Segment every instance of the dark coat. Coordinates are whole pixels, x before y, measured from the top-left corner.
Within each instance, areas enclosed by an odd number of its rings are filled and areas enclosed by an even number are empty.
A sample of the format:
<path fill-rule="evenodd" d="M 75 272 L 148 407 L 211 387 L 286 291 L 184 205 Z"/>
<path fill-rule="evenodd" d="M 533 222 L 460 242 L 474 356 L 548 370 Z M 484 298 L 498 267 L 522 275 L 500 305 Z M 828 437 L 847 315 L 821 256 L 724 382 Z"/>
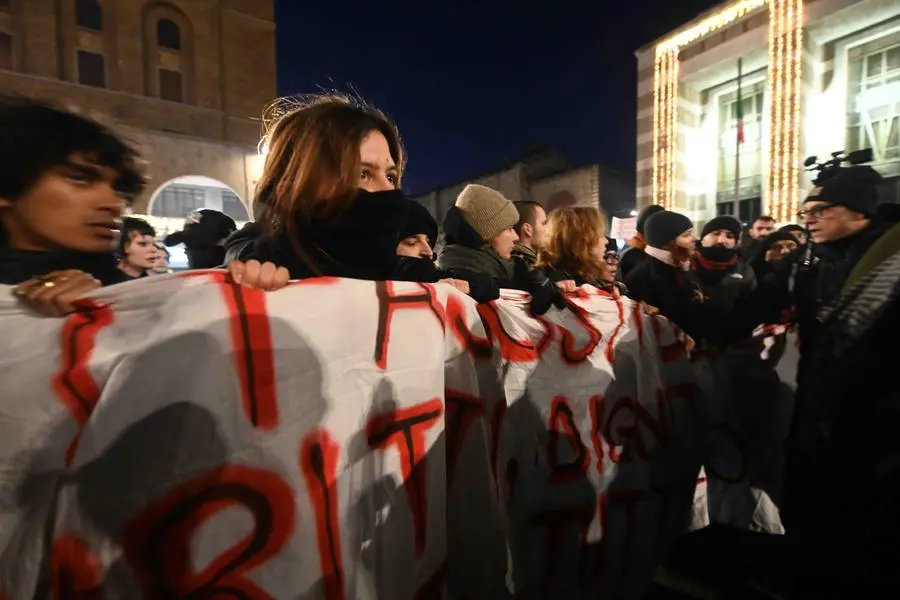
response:
<path fill-rule="evenodd" d="M 443 226 L 446 243 L 438 256 L 438 267 L 452 277 L 467 281 L 474 297 L 489 300 L 498 298 L 500 289 L 514 289 L 528 292 L 532 297 L 531 310 L 536 314 L 544 314 L 552 304 L 564 309 L 565 301 L 558 289 L 541 271 L 531 270 L 524 260 L 514 257 L 509 260 L 501 258 L 478 234 L 464 219 L 461 212 L 455 207 L 451 207 L 445 218 Z M 490 278 L 490 282 L 484 279 L 484 274 Z"/>
<path fill-rule="evenodd" d="M 648 304 L 659 309 L 660 313 L 669 319 L 698 342 L 703 339 L 709 330 L 703 303 L 703 295 L 698 282 L 692 272 L 670 265 L 646 254 L 647 259 L 630 272 L 625 280 L 631 298 Z"/>
<path fill-rule="evenodd" d="M 116 258 L 112 253 L 90 254 L 71 251 L 47 252 L 17 250 L 6 248 L 0 248 L 0 284 L 15 285 L 36 277 L 40 277 L 55 271 L 70 270 L 79 270 L 89 274 L 106 286 L 131 280 L 132 278 L 117 268 Z"/>
<path fill-rule="evenodd" d="M 227 239 L 225 246 L 225 261 L 229 262 L 233 260 L 269 262 L 288 269 L 292 279 L 303 279 L 321 276 L 343 277 L 370 280 L 391 280 L 397 270 L 397 247 L 401 230 L 406 226 L 410 202 L 400 191 L 371 193 L 360 191 L 359 195 L 345 211 L 328 219 L 296 222 L 293 233 L 282 227 L 267 233 L 258 223 L 250 223 Z"/>

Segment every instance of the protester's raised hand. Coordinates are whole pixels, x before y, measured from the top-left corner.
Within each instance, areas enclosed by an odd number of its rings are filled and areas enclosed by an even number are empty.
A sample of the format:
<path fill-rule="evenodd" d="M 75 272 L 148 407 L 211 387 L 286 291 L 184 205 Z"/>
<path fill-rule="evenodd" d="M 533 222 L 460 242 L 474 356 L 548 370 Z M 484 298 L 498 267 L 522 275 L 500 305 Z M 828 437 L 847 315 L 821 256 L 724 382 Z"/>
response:
<path fill-rule="evenodd" d="M 20 298 L 22 302 L 41 315 L 52 317 L 61 317 L 75 311 L 74 302 L 85 295 L 101 287 L 101 283 L 91 275 L 79 270 L 66 270 L 53 272 L 44 276 L 31 279 L 20 284 L 14 288 L 14 294 Z"/>
<path fill-rule="evenodd" d="M 285 287 L 291 278 L 287 269 L 278 266 L 271 262 L 261 263 L 255 259 L 246 261 L 233 261 L 227 265 L 228 278 L 235 283 L 253 289 L 264 291 L 274 291 Z"/>
<path fill-rule="evenodd" d="M 574 280 L 565 280 L 556 282 L 556 286 L 564 293 L 571 293 L 576 291 L 578 287 Z"/>
<path fill-rule="evenodd" d="M 461 292 L 468 295 L 470 292 L 470 287 L 468 282 L 464 280 L 448 278 L 440 280 L 439 283 L 444 283 L 448 284 L 452 286 Z"/>

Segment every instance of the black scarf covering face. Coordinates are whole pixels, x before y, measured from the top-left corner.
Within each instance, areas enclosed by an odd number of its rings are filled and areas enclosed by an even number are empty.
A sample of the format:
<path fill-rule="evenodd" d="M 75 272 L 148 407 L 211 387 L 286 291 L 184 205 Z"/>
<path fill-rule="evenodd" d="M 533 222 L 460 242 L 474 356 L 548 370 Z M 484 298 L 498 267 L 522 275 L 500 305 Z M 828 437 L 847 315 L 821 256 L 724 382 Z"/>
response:
<path fill-rule="evenodd" d="M 723 246 L 715 246 L 711 247 L 699 247 L 695 256 L 701 267 L 707 270 L 725 270 L 735 265 L 738 261 L 737 251 Z"/>
<path fill-rule="evenodd" d="M 400 232 L 407 223 L 410 202 L 401 190 L 370 192 L 361 189 L 353 201 L 343 212 L 326 219 L 300 219 L 297 223 L 297 240 L 292 240 L 286 231 L 277 232 L 262 243 L 253 257 L 261 261 L 270 261 L 289 270 L 292 279 L 303 279 L 321 276 L 343 277 L 370 280 L 390 280 L 395 271 Z"/>
<path fill-rule="evenodd" d="M 83 253 L 70 250 L 52 251 L 34 251 L 5 248 L 0 248 L 0 284 L 15 285 L 36 277 L 40 277 L 56 271 L 71 270 L 79 270 L 89 274 L 99 280 L 104 286 L 122 282 L 131 278 L 117 268 L 115 256 L 111 253 Z"/>

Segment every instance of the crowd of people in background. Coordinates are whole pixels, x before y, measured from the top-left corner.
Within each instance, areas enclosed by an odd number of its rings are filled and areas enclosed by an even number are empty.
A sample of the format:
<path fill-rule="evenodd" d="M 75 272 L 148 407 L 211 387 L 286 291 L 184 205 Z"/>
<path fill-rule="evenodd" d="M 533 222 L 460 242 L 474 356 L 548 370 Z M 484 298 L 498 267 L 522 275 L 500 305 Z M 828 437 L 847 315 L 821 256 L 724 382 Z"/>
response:
<path fill-rule="evenodd" d="M 0 172 L 0 283 L 11 285 L 22 302 L 43 314 L 61 316 L 73 310 L 74 301 L 99 287 L 169 272 L 167 246 L 184 244 L 191 269 L 224 268 L 235 283 L 263 290 L 278 290 L 291 280 L 327 276 L 449 284 L 480 303 L 498 299 L 501 288 L 528 291 L 534 314 L 567 307 L 566 294 L 583 285 L 643 303 L 645 311 L 667 317 L 690 337 L 692 358 L 715 364 L 747 410 L 743 417 L 763 431 L 768 418 L 760 403 L 788 402 L 794 412 L 790 432 L 759 451 L 759 478 L 780 507 L 787 534 L 779 537 L 794 550 L 787 554 L 797 597 L 883 597 L 884 590 L 898 590 L 892 574 L 895 542 L 900 531 L 900 454 L 895 440 L 900 421 L 899 387 L 891 376 L 897 359 L 895 282 L 890 279 L 881 296 L 863 295 L 877 315 L 877 323 L 841 327 L 833 320 L 846 313 L 848 288 L 887 277 L 879 267 L 897 250 L 895 218 L 877 204 L 878 174 L 868 166 L 843 167 L 822 175 L 803 202 L 795 223 L 778 223 L 764 215 L 745 225 L 727 214 L 697 225 L 685 216 L 658 206 L 644 207 L 637 219 L 636 235 L 620 255 L 618 243 L 606 236 L 606 218 L 596 206 L 574 206 L 548 212 L 538 203 L 508 198 L 490 187 L 468 184 L 439 224 L 425 208 L 405 196 L 401 188 L 407 160 L 396 125 L 379 110 L 339 96 L 319 96 L 276 109 L 266 130 L 268 153 L 253 203 L 255 220 L 237 232 L 234 221 L 220 212 L 204 209 L 187 216 L 183 230 L 159 240 L 149 223 L 124 215 L 131 202 L 145 188 L 138 152 L 104 126 L 71 112 L 31 100 L 7 99 L 0 104 L 0 148 L 5 159 Z M 798 333 L 800 358 L 795 393 L 786 394 L 776 369 L 793 332 Z"/>

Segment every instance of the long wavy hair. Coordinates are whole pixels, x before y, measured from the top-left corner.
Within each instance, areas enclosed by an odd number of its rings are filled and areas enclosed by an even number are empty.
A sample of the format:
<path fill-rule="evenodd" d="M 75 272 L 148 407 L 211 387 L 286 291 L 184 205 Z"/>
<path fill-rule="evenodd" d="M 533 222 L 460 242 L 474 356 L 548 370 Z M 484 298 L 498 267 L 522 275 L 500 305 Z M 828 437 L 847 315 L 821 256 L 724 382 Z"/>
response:
<path fill-rule="evenodd" d="M 297 221 L 324 219 L 340 213 L 352 203 L 359 189 L 361 169 L 360 144 L 372 132 L 379 131 L 386 139 L 400 178 L 405 167 L 405 156 L 399 132 L 394 122 L 382 112 L 360 100 L 337 94 L 325 94 L 277 100 L 266 109 L 263 119 L 265 131 L 260 147 L 266 149 L 265 163 L 255 196 L 254 209 L 258 220 L 268 232 L 282 230 L 295 234 Z"/>
<path fill-rule="evenodd" d="M 598 243 L 605 243 L 605 217 L 598 208 L 577 206 L 557 209 L 549 215 L 545 246 L 539 251 L 536 267 L 557 269 L 582 278 L 587 281 L 594 281 L 602 279 L 607 275 L 608 265 L 591 254 Z"/>

